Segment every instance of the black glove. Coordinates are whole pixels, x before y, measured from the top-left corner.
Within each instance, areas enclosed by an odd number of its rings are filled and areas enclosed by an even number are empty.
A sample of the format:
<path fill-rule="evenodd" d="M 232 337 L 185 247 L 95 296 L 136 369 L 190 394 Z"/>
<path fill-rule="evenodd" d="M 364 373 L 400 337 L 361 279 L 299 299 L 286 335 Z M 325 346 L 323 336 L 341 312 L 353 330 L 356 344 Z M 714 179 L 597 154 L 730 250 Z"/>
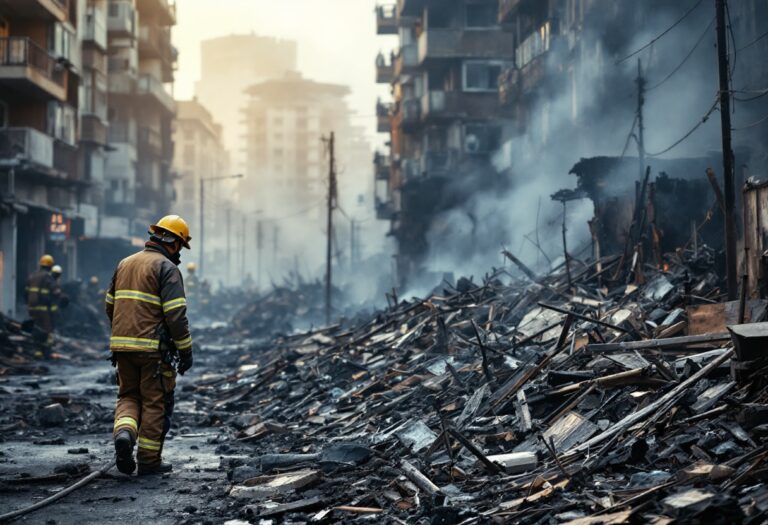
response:
<path fill-rule="evenodd" d="M 186 372 L 192 368 L 193 364 L 193 355 L 191 350 L 187 351 L 180 351 L 179 354 L 178 373 L 183 376 Z"/>

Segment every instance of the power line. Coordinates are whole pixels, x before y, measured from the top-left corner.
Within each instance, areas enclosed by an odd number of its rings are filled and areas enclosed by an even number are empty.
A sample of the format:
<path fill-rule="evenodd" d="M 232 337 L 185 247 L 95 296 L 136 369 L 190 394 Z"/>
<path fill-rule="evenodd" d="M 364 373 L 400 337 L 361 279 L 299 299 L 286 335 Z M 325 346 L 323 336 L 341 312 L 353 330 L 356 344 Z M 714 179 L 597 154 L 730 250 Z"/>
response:
<path fill-rule="evenodd" d="M 648 43 L 625 57 L 616 62 L 617 65 L 640 53 L 651 46 L 671 31 L 681 23 L 694 11 L 702 4 L 703 0 L 698 0 L 687 12 L 671 26 Z"/>
<path fill-rule="evenodd" d="M 696 125 L 690 130 L 680 139 L 668 147 L 663 150 L 659 152 L 653 153 L 647 153 L 647 156 L 652 157 L 657 157 L 666 153 L 670 151 L 682 143 L 686 140 L 706 122 L 718 106 L 718 100 L 716 100 L 712 106 Z"/>
<path fill-rule="evenodd" d="M 736 49 L 730 54 L 734 55 L 738 52 L 744 51 L 764 38 L 768 36 L 768 31 L 764 32 L 766 33 L 763 33 L 750 42 L 738 49 Z"/>
<path fill-rule="evenodd" d="M 733 131 L 740 131 L 750 129 L 755 127 L 763 123 L 764 122 L 768 121 L 768 115 L 766 115 L 766 116 L 757 121 L 745 126 L 737 128 L 732 128 Z"/>
<path fill-rule="evenodd" d="M 665 78 L 656 84 L 651 87 L 647 88 L 646 91 L 651 91 L 659 87 L 665 83 L 677 73 L 686 63 L 692 56 L 706 36 L 709 31 L 712 27 L 715 21 L 714 16 L 699 38 L 692 49 L 689 52 L 678 66 L 673 69 Z"/>
<path fill-rule="evenodd" d="M 746 98 L 741 98 L 734 96 L 734 100 L 741 102 L 750 102 L 761 98 L 764 96 L 768 95 L 768 89 L 763 90 L 743 91 L 732 91 L 732 93 L 758 93 L 757 95 L 752 97 Z"/>
<path fill-rule="evenodd" d="M 620 158 L 624 158 L 629 147 L 631 139 L 634 135 L 634 131 L 638 121 L 638 115 L 636 112 L 633 122 L 632 126 L 629 132 Z"/>

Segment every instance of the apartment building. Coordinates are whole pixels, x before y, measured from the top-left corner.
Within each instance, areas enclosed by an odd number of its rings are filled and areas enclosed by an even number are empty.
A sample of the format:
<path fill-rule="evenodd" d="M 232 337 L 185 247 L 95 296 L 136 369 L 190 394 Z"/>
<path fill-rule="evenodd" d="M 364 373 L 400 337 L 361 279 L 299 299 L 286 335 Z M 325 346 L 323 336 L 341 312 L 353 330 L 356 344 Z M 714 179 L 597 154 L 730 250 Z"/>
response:
<path fill-rule="evenodd" d="M 442 212 L 456 206 L 471 193 L 465 189 L 469 179 L 476 179 L 478 185 L 492 185 L 495 178 L 490 156 L 498 147 L 508 121 L 498 95 L 498 76 L 513 61 L 515 48 L 514 34 L 498 23 L 498 0 L 460 0 L 449 2 L 434 0 L 401 0 L 396 4 L 381 6 L 376 13 L 378 35 L 399 34 L 399 48 L 389 57 L 379 56 L 376 61 L 378 82 L 391 83 L 393 98 L 391 105 L 377 103 L 378 129 L 390 133 L 390 151 L 375 155 L 376 205 L 379 219 L 391 221 L 391 232 L 398 242 L 397 266 L 400 280 L 419 271 L 419 266 L 429 251 L 425 234 Z"/>
<path fill-rule="evenodd" d="M 109 143 L 111 150 L 107 158 L 106 177 L 107 184 L 105 214 L 101 221 L 99 236 L 120 238 L 145 237 L 147 225 L 167 212 L 174 199 L 172 166 L 174 149 L 172 138 L 172 130 L 176 109 L 174 98 L 166 86 L 172 85 L 178 53 L 171 43 L 171 27 L 175 24 L 176 14 L 175 4 L 169 0 L 110 0 L 108 16 L 109 58 Z"/>
<path fill-rule="evenodd" d="M 76 262 L 76 238 L 83 224 L 77 213 L 77 197 L 83 185 L 78 167 L 78 105 L 79 73 L 82 68 L 78 37 L 80 2 L 73 0 L 1 0 L 0 5 L 0 290 L 0 311 L 14 315 L 27 273 L 35 269 L 39 256 L 46 252 L 52 253 L 65 267 L 74 267 Z"/>
<path fill-rule="evenodd" d="M 370 169 L 371 150 L 362 127 L 355 125 L 345 99 L 349 93 L 349 87 L 312 81 L 294 72 L 279 78 L 255 84 L 248 89 L 249 101 L 243 112 L 246 129 L 247 166 L 239 190 L 241 208 L 258 213 L 273 237 L 282 237 L 275 246 L 292 266 L 294 257 L 321 253 L 324 234 L 320 228 L 308 227 L 308 224 L 324 224 L 325 204 L 328 188 L 328 145 L 326 141 L 331 131 L 335 133 L 339 201 L 349 215 L 361 219 L 360 210 L 371 203 L 372 179 L 359 176 Z M 346 224 L 337 229 L 337 242 L 346 247 L 350 232 Z M 273 262 L 277 276 L 285 271 L 279 258 Z"/>
<path fill-rule="evenodd" d="M 251 34 L 234 34 L 204 41 L 201 45 L 201 78 L 197 83 L 195 89 L 196 97 L 208 108 L 223 127 L 224 146 L 230 153 L 234 171 L 242 171 L 245 166 L 245 152 L 246 146 L 244 141 L 245 127 L 241 121 L 241 110 L 247 103 L 246 89 L 252 85 L 269 79 L 282 77 L 286 72 L 297 70 L 297 46 L 296 42 Z"/>
<path fill-rule="evenodd" d="M 206 213 L 205 230 L 209 235 L 208 250 L 210 259 L 216 252 L 215 247 L 220 237 L 214 234 L 223 222 L 221 214 L 223 208 L 220 204 L 223 195 L 220 191 L 225 181 L 216 184 L 206 183 L 205 179 L 230 176 L 229 155 L 223 145 L 222 127 L 217 123 L 207 108 L 197 99 L 185 101 L 176 101 L 178 109 L 176 127 L 174 134 L 175 152 L 174 164 L 178 177 L 176 181 L 176 202 L 174 211 L 183 216 L 197 233 L 194 237 L 199 241 L 203 227 L 201 221 L 200 208 L 201 190 L 206 192 L 207 197 L 205 205 Z M 193 251 L 197 261 L 201 261 L 203 256 L 201 243 L 197 242 Z M 208 185 L 204 190 L 201 186 L 201 182 Z"/>

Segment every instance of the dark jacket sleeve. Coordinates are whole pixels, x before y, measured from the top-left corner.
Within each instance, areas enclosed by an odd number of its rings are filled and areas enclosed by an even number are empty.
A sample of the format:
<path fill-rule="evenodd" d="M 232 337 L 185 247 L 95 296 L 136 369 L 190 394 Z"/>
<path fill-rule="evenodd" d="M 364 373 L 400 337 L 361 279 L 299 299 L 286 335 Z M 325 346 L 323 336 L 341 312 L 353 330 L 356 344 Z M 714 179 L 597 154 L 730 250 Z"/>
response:
<path fill-rule="evenodd" d="M 105 298 L 105 310 L 108 317 L 111 323 L 113 319 L 114 312 L 115 292 L 115 283 L 117 271 L 116 271 L 112 278 L 110 285 L 106 293 Z"/>
<path fill-rule="evenodd" d="M 187 306 L 182 276 L 180 270 L 169 261 L 162 264 L 160 272 L 160 293 L 165 321 L 171 337 L 179 351 L 190 351 L 192 347 L 192 340 L 187 317 Z"/>

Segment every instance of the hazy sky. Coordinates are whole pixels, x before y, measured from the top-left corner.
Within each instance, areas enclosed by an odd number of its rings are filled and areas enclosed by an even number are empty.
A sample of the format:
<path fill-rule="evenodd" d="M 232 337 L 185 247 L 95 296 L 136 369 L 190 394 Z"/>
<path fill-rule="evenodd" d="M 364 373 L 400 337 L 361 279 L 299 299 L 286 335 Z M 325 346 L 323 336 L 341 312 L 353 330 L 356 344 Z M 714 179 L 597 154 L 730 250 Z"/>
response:
<path fill-rule="evenodd" d="M 375 101 L 378 94 L 389 99 L 387 86 L 376 86 L 374 59 L 378 50 L 389 51 L 397 41 L 392 37 L 377 36 L 375 32 L 375 0 L 177 0 L 178 22 L 173 31 L 174 41 L 180 52 L 175 88 L 176 98 L 185 99 L 193 95 L 195 82 L 200 76 L 200 41 L 214 37 L 236 33 L 248 33 L 292 39 L 298 41 L 299 67 L 305 76 L 317 80 L 345 84 L 351 87 L 350 105 L 360 116 L 355 123 L 364 124 L 375 144 L 379 144 L 386 138 L 375 133 Z"/>

